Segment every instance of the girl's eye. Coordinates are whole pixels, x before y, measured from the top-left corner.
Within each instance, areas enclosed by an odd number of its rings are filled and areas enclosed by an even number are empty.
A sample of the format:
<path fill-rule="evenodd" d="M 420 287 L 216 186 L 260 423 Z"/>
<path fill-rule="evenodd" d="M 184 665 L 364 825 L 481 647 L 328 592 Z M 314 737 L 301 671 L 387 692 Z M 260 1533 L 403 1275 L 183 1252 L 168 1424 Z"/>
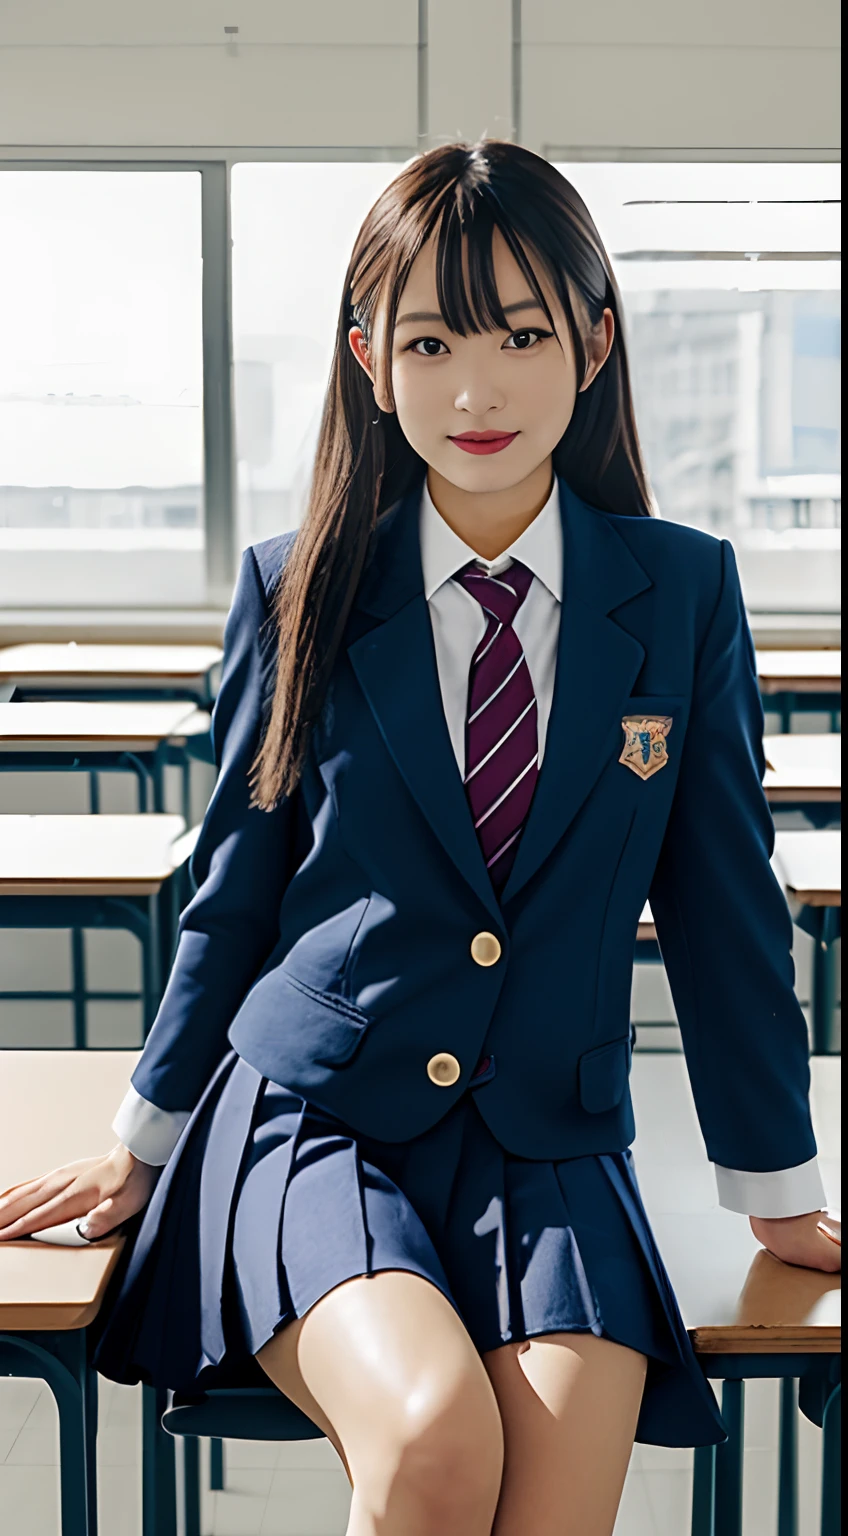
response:
<path fill-rule="evenodd" d="M 434 350 L 430 350 L 422 352 L 417 351 L 419 347 L 434 348 L 441 347 L 445 345 L 442 341 L 437 338 L 431 337 L 420 338 L 411 344 L 407 350 L 413 351 L 420 356 L 439 356 L 438 352 Z"/>
<path fill-rule="evenodd" d="M 526 328 L 514 332 L 507 338 L 507 342 L 514 342 L 515 346 L 508 346 L 507 350 L 531 350 L 539 341 L 550 337 L 554 334 L 549 330 L 537 328 Z M 416 355 L 434 357 L 448 353 L 445 343 L 434 337 L 423 337 L 409 344 L 407 350 L 415 353 Z M 444 348 L 444 353 L 439 353 L 438 348 Z"/>
<path fill-rule="evenodd" d="M 530 350 L 536 344 L 531 338 L 546 339 L 552 335 L 551 331 L 534 328 L 515 331 L 507 340 L 516 342 L 516 346 L 508 349 L 513 350 Z"/>

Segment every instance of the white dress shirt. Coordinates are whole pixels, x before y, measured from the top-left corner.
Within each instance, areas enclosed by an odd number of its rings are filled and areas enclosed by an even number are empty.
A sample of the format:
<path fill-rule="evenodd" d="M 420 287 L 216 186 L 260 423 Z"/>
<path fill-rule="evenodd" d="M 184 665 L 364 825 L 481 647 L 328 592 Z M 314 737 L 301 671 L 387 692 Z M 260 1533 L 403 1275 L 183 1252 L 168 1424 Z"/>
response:
<path fill-rule="evenodd" d="M 535 519 L 496 560 L 485 561 L 452 530 L 435 507 L 425 481 L 420 506 L 420 542 L 425 596 L 430 612 L 440 687 L 448 731 L 460 771 L 464 776 L 466 710 L 470 665 L 473 653 L 486 631 L 486 618 L 480 603 L 451 577 L 474 559 L 488 575 L 498 574 L 518 559 L 533 573 L 533 580 L 512 626 L 524 650 L 537 701 L 539 763 L 542 759 L 554 688 L 562 595 L 563 541 L 556 476 L 549 497 Z M 816 1158 L 801 1165 L 772 1172 L 747 1172 L 715 1166 L 719 1203 L 730 1210 L 765 1217 L 789 1216 L 820 1209 L 825 1206 L 825 1196 Z M 189 1111 L 166 1112 L 147 1102 L 131 1086 L 111 1126 L 121 1140 L 140 1160 L 159 1166 L 167 1161 L 189 1117 Z"/>

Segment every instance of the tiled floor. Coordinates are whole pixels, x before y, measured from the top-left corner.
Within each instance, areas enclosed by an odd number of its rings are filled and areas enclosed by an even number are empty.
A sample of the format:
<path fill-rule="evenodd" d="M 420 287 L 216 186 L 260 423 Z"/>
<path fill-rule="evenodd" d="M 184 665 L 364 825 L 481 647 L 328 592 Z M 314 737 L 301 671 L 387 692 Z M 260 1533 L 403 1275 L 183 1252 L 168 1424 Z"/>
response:
<path fill-rule="evenodd" d="M 347 1479 L 333 1451 L 325 1441 L 289 1445 L 232 1441 L 226 1443 L 226 1492 L 203 1494 L 203 1536 L 343 1536 L 349 1499 Z M 0 1378 L 0 1526 L 5 1536 L 59 1536 L 58 1499 L 58 1437 L 55 1411 L 49 1393 L 38 1382 Z M 98 1435 L 101 1536 L 140 1536 L 140 1395 L 138 1390 L 101 1381 L 101 1427 Z M 688 1536 L 691 1492 L 691 1453 L 652 1447 L 635 1447 L 615 1536 Z M 777 1394 L 773 1382 L 749 1383 L 746 1408 L 745 1536 L 777 1536 L 776 1480 Z M 801 1536 L 813 1536 L 819 1526 L 820 1432 L 801 1420 Z M 203 1457 L 204 1484 L 208 1482 L 208 1461 Z"/>

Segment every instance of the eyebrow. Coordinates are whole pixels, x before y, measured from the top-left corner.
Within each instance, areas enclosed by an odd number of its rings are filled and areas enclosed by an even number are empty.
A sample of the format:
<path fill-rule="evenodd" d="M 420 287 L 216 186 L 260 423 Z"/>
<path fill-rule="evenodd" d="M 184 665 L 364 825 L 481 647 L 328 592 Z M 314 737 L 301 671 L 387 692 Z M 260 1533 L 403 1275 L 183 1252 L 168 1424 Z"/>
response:
<path fill-rule="evenodd" d="M 446 323 L 442 314 L 438 312 L 417 311 L 408 313 L 396 320 L 396 326 L 411 323 L 434 322 Z M 504 306 L 503 313 L 508 314 L 529 309 L 541 309 L 542 307 L 535 298 L 520 301 Z"/>

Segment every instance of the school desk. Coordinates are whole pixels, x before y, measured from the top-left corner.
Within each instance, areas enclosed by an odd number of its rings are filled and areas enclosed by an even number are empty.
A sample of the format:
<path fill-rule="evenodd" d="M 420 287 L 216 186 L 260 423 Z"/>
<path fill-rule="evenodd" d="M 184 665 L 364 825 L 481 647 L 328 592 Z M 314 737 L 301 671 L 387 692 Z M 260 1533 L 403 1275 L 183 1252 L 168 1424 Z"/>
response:
<path fill-rule="evenodd" d="M 773 864 L 786 892 L 794 922 L 814 939 L 811 1005 L 813 1048 L 817 1054 L 836 1054 L 839 1049 L 836 1032 L 837 955 L 835 944 L 841 933 L 841 830 L 812 831 L 788 829 L 777 831 Z"/>
<path fill-rule="evenodd" d="M 70 992 L 1 991 L 0 998 L 26 1000 L 65 998 L 73 1003 L 75 1047 L 86 1047 L 86 999 L 137 999 L 139 993 L 93 992 L 86 988 L 82 932 L 86 928 L 117 928 L 132 932 L 141 943 L 143 1023 L 145 1036 L 153 1022 L 175 946 L 178 915 L 186 895 L 187 866 L 199 829 L 186 830 L 183 816 L 152 813 L 148 815 L 0 815 L 0 928 L 69 928 L 72 938 L 72 988 Z"/>
<path fill-rule="evenodd" d="M 205 708 L 215 699 L 223 651 L 216 646 L 176 644 L 127 644 L 71 643 L 27 643 L 0 648 L 0 684 L 14 689 L 14 702 L 41 699 L 188 699 Z"/>
<path fill-rule="evenodd" d="M 712 1170 L 707 1162 L 682 1055 L 635 1054 L 631 1077 L 637 1126 L 634 1157 L 644 1201 L 697 1355 L 708 1377 L 722 1381 L 722 1409 L 729 1435 L 726 1445 L 696 1451 L 692 1536 L 742 1536 L 742 1510 L 745 1380 L 766 1377 L 781 1380 L 781 1422 L 779 1456 L 779 1536 L 798 1536 L 796 1435 L 798 1398 L 807 1417 L 825 1428 L 822 1533 L 833 1536 L 838 1528 L 839 1354 L 841 1335 L 841 1277 L 782 1264 L 759 1247 L 745 1217 L 718 1207 Z M 812 1060 L 812 1107 L 823 1177 L 830 1202 L 838 1206 L 840 1190 L 840 1065 L 832 1057 Z"/>
<path fill-rule="evenodd" d="M 780 714 L 783 732 L 790 731 L 790 719 L 793 712 L 825 711 L 831 715 L 831 730 L 839 730 L 838 717 L 841 706 L 841 649 L 823 650 L 785 650 L 758 649 L 755 654 L 760 689 L 766 709 Z"/>
<path fill-rule="evenodd" d="M 780 811 L 801 810 L 816 827 L 823 827 L 840 818 L 841 790 L 841 732 L 834 731 L 827 734 L 794 732 L 790 734 L 765 735 L 763 742 L 766 760 L 764 787 L 769 804 Z"/>
<path fill-rule="evenodd" d="M 60 1435 L 60 1499 L 62 1536 L 96 1536 L 97 1375 L 90 1367 L 87 1325 L 95 1318 L 124 1241 L 117 1236 L 87 1248 L 55 1247 L 29 1239 L 0 1244 L 0 1373 L 43 1379 L 57 1403 Z M 71 1161 L 108 1152 L 117 1141 L 110 1124 L 138 1056 L 138 1052 L 13 1051 L 0 1053 L 0 1191 Z M 146 1536 L 153 1536 L 151 1492 L 145 1488 L 148 1516 Z"/>
<path fill-rule="evenodd" d="M 791 830 L 777 831 L 772 866 L 785 891 L 793 922 L 814 938 L 810 1006 L 814 1054 L 837 1054 L 839 1049 L 836 1033 L 837 958 L 834 941 L 841 936 L 841 830 Z M 634 959 L 643 963 L 661 963 L 661 957 L 650 903 L 646 902 L 639 919 Z"/>
<path fill-rule="evenodd" d="M 0 702 L 0 771 L 81 771 L 89 773 L 90 812 L 100 812 L 98 772 L 130 772 L 136 779 L 138 812 L 146 812 L 151 801 L 153 811 L 164 812 L 165 768 L 170 763 L 182 768 L 182 814 L 189 821 L 189 764 L 197 739 L 209 736 L 210 716 L 189 701 L 72 701 L 61 699 L 32 702 Z"/>

